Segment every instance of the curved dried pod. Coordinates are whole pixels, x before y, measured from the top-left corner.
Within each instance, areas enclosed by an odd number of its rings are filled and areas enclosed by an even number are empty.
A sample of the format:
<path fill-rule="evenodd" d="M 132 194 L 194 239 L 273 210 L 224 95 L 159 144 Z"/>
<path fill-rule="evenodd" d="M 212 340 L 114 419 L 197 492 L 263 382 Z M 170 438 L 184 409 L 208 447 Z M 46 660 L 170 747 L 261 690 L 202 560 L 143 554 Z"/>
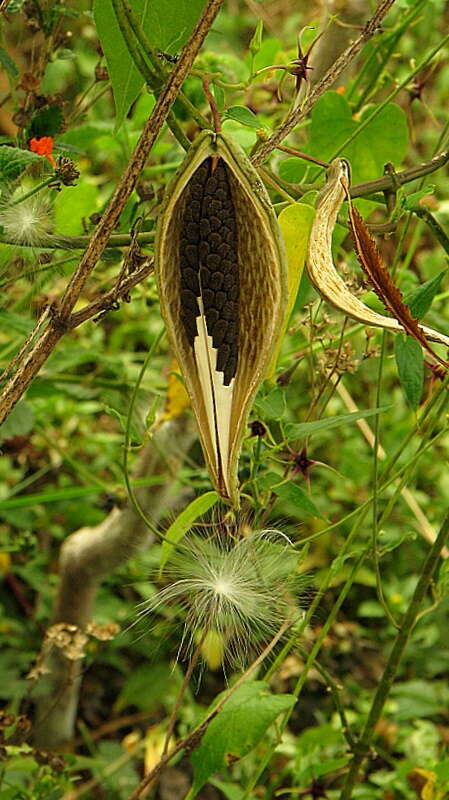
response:
<path fill-rule="evenodd" d="M 327 182 L 319 193 L 315 216 L 310 235 L 307 260 L 307 271 L 311 281 L 324 299 L 346 315 L 368 325 L 379 327 L 398 333 L 406 333 L 405 328 L 397 319 L 384 316 L 370 309 L 358 298 L 352 294 L 335 268 L 332 256 L 332 236 L 339 211 L 346 196 L 346 188 L 350 181 L 350 168 L 346 159 L 336 158 L 331 164 L 327 174 Z M 419 328 L 428 339 L 449 347 L 449 337 L 419 322 Z"/>
<path fill-rule="evenodd" d="M 173 348 L 183 376 L 197 422 L 206 462 L 214 484 L 223 497 L 238 505 L 237 464 L 250 405 L 266 370 L 282 328 L 287 296 L 285 259 L 276 217 L 263 184 L 243 151 L 223 134 L 205 131 L 195 141 L 168 188 L 157 224 L 155 246 L 155 268 L 162 312 Z"/>

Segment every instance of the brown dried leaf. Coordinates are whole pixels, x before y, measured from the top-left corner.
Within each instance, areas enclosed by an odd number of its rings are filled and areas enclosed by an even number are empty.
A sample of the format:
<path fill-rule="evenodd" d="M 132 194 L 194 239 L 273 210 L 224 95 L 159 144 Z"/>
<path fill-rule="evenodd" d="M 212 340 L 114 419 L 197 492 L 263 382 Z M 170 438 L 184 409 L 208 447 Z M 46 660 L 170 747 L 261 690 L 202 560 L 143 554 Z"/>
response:
<path fill-rule="evenodd" d="M 404 302 L 401 291 L 394 283 L 387 269 L 383 263 L 378 249 L 362 217 L 349 201 L 349 216 L 351 233 L 359 261 L 376 294 L 390 312 L 404 328 L 404 332 L 418 341 L 424 349 L 428 352 L 442 365 L 447 368 L 449 364 L 438 356 L 430 345 L 427 337 L 415 318 L 413 318 L 408 307 Z"/>

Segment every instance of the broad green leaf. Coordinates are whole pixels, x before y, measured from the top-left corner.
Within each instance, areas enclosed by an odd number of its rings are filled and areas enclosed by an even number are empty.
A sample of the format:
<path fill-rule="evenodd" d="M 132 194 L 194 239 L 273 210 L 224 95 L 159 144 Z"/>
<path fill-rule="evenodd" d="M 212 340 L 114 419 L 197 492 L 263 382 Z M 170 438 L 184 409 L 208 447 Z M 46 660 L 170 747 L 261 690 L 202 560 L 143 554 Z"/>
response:
<path fill-rule="evenodd" d="M 45 164 L 47 163 L 43 157 L 33 152 L 4 145 L 0 147 L 0 181 L 7 180 L 14 180 L 32 163 L 41 162 Z"/>
<path fill-rule="evenodd" d="M 283 48 L 283 44 L 279 39 L 272 37 L 268 37 L 263 40 L 259 51 L 255 56 L 253 66 L 254 70 L 256 71 L 272 64 L 279 63 L 277 57 L 281 52 Z"/>
<path fill-rule="evenodd" d="M 18 77 L 19 73 L 19 70 L 17 65 L 6 50 L 2 47 L 0 47 L 0 63 L 9 76 L 14 79 Z"/>
<path fill-rule="evenodd" d="M 83 218 L 87 218 L 97 210 L 98 190 L 94 184 L 81 180 L 77 185 L 65 188 L 55 197 L 54 206 L 54 217 L 56 230 L 58 234 L 71 235 L 76 235 L 84 233 Z"/>
<path fill-rule="evenodd" d="M 290 183 L 302 183 L 307 167 L 307 163 L 303 160 L 297 157 L 288 157 L 279 162 L 279 175 L 281 179 Z"/>
<path fill-rule="evenodd" d="M 160 571 L 161 572 L 169 559 L 174 546 L 179 542 L 190 529 L 195 521 L 210 509 L 214 505 L 220 500 L 219 495 L 214 491 L 206 493 L 195 499 L 190 503 L 184 511 L 180 513 L 175 521 L 169 528 L 161 548 Z"/>
<path fill-rule="evenodd" d="M 286 410 L 285 392 L 278 386 L 270 391 L 266 396 L 257 400 L 255 405 L 258 411 L 262 414 L 265 419 L 269 419 L 278 420 L 282 418 Z"/>
<path fill-rule="evenodd" d="M 400 381 L 405 394 L 408 401 L 414 410 L 418 408 L 422 395 L 424 375 L 424 358 L 421 345 L 414 339 L 408 336 L 399 335 L 395 337 L 395 355 Z"/>
<path fill-rule="evenodd" d="M 135 66 L 124 40 L 118 25 L 111 0 L 94 0 L 94 16 L 98 34 L 106 59 L 111 80 L 116 108 L 116 126 L 120 127 L 133 102 L 144 85 L 145 81 Z M 179 0 L 175 3 L 171 0 L 133 0 L 132 7 L 150 43 L 159 50 L 172 54 L 178 53 L 188 38 L 204 6 L 204 0 Z"/>
<path fill-rule="evenodd" d="M 22 400 L 15 406 L 7 418 L 0 427 L 0 442 L 15 436 L 25 436 L 32 430 L 34 421 L 33 409 L 30 404 Z"/>
<path fill-rule="evenodd" d="M 339 148 L 350 135 L 356 134 L 360 121 L 353 119 L 351 109 L 345 97 L 334 91 L 328 91 L 316 103 L 312 112 L 310 131 L 309 151 L 323 160 L 331 160 L 336 153 L 347 158 L 351 162 L 353 183 L 369 180 L 383 173 L 384 164 L 389 161 L 395 164 L 401 163 L 406 154 L 408 143 L 408 127 L 405 113 L 397 104 L 388 104 L 340 153 Z M 376 106 L 370 106 L 365 113 L 365 117 L 372 113 Z"/>
<path fill-rule="evenodd" d="M 181 681 L 181 674 L 178 667 L 174 670 L 172 665 L 164 661 L 150 661 L 133 669 L 127 678 L 114 705 L 114 711 L 122 711 L 125 707 L 132 705 L 144 710 L 151 710 L 159 707 L 164 701 L 169 699 L 171 693 L 177 690 Z"/>
<path fill-rule="evenodd" d="M 309 516 L 316 517 L 323 519 L 323 515 L 320 513 L 315 505 L 308 495 L 295 483 L 291 480 L 274 486 L 273 485 L 272 490 L 282 501 L 290 503 L 295 506 L 296 510 L 300 510 Z"/>
<path fill-rule="evenodd" d="M 441 283 L 446 271 L 442 271 L 434 278 L 426 282 L 419 287 L 411 294 L 404 299 L 409 308 L 412 315 L 415 319 L 422 319 L 430 308 L 433 301 L 436 295 L 440 290 Z"/>
<path fill-rule="evenodd" d="M 208 727 L 198 748 L 194 750 L 190 757 L 194 773 L 192 796 L 202 787 L 211 775 L 226 768 L 236 760 L 243 757 L 253 750 L 269 728 L 280 714 L 290 709 L 295 702 L 295 698 L 290 695 L 271 695 L 268 684 L 262 681 L 247 682 L 239 687 L 221 711 Z M 219 695 L 214 704 L 221 699 L 223 695 Z"/>
<path fill-rule="evenodd" d="M 288 279 L 288 299 L 284 325 L 267 374 L 269 380 L 273 378 L 282 343 L 288 324 L 290 316 L 294 307 L 306 259 L 311 226 L 315 215 L 315 210 L 309 205 L 299 202 L 284 208 L 279 216 L 278 221 L 287 257 Z"/>
<path fill-rule="evenodd" d="M 326 419 L 304 423 L 286 423 L 285 428 L 286 436 L 290 439 L 300 438 L 326 430 L 332 429 L 344 425 L 349 424 L 358 420 L 383 413 L 384 411 L 388 410 L 389 406 L 386 406 L 378 408 L 353 412 L 343 415 L 339 415 Z"/>
<path fill-rule="evenodd" d="M 232 106 L 227 109 L 225 114 L 225 118 L 230 119 L 247 127 L 258 129 L 264 127 L 263 123 L 258 118 L 250 109 L 245 106 L 235 105 L 237 106 Z"/>

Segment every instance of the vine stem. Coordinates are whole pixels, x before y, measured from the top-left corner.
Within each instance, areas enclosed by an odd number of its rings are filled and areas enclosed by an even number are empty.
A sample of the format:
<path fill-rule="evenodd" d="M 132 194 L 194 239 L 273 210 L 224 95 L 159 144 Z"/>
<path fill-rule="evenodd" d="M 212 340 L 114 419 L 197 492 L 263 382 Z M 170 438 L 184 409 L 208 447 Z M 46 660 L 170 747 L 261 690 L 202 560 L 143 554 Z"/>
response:
<path fill-rule="evenodd" d="M 429 587 L 438 562 L 449 535 L 449 510 L 444 519 L 437 537 L 427 556 L 412 598 L 404 615 L 401 626 L 397 634 L 382 677 L 373 699 L 372 705 L 360 737 L 356 745 L 354 755 L 339 800 L 350 800 L 356 783 L 361 766 L 369 751 L 375 728 L 380 718 L 407 643 L 416 622 L 421 604 Z"/>

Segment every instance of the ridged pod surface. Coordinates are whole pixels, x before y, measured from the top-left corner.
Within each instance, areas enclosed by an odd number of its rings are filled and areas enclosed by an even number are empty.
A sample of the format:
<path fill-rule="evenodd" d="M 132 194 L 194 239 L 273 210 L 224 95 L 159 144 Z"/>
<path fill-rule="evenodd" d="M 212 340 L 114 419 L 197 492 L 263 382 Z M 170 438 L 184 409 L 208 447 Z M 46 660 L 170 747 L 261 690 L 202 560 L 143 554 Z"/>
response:
<path fill-rule="evenodd" d="M 167 189 L 163 206 L 157 222 L 155 249 L 155 267 L 161 307 L 171 342 L 183 376 L 197 422 L 206 462 L 214 484 L 222 496 L 238 506 L 237 468 L 242 439 L 251 403 L 263 377 L 282 329 L 286 306 L 287 286 L 284 250 L 275 214 L 263 184 L 243 151 L 223 134 L 205 131 L 195 141 Z"/>

